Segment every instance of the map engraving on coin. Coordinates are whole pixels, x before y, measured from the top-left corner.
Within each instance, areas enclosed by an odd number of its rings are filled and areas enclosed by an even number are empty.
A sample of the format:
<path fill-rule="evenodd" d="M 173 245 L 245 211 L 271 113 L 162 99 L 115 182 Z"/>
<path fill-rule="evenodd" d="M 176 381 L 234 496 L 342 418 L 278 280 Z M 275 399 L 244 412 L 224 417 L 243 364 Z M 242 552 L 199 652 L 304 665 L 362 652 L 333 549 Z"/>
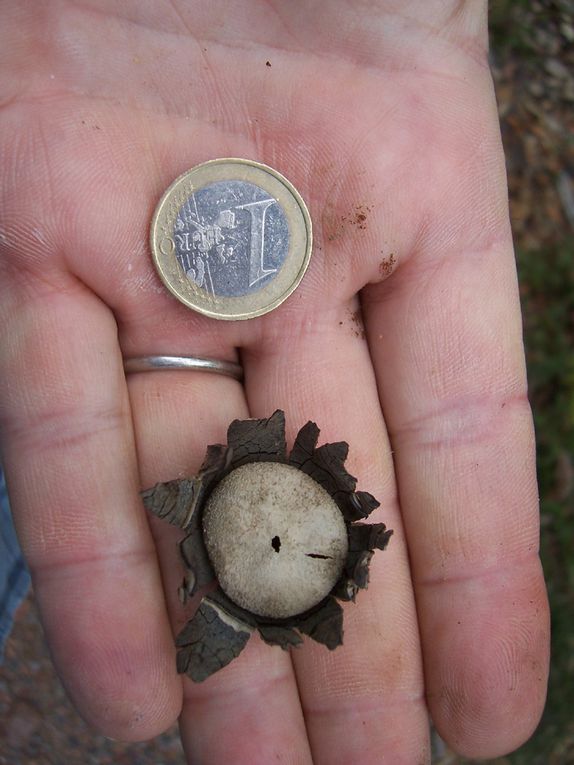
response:
<path fill-rule="evenodd" d="M 278 272 L 288 252 L 289 232 L 286 217 L 276 199 L 272 198 L 262 189 L 250 183 L 239 181 L 213 183 L 195 192 L 180 209 L 175 225 L 174 236 L 178 261 L 190 280 L 213 295 L 234 296 L 244 295 L 259 289 Z"/>
<path fill-rule="evenodd" d="M 155 210 L 151 230 L 151 249 L 157 270 L 168 289 L 181 301 L 190 307 L 213 318 L 228 319 L 246 319 L 261 315 L 280 305 L 298 285 L 308 265 L 312 240 L 310 217 L 302 198 L 290 183 L 274 169 L 248 160 L 222 159 L 204 163 L 183 174 L 166 191 Z"/>

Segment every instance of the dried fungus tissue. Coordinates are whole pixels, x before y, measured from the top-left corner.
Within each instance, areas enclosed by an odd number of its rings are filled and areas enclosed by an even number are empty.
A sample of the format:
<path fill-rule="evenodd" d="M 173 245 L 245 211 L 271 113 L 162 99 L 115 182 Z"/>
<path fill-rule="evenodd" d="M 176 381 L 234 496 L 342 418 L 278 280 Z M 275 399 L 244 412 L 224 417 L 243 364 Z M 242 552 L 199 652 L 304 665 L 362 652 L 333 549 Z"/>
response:
<path fill-rule="evenodd" d="M 255 630 L 265 642 L 287 650 L 301 645 L 303 634 L 333 650 L 343 642 L 343 610 L 338 601 L 354 601 L 359 589 L 367 588 L 370 562 L 375 549 L 384 550 L 392 533 L 383 523 L 369 524 L 361 523 L 380 503 L 368 492 L 356 491 L 356 479 L 344 469 L 349 445 L 341 442 L 318 446 L 319 427 L 310 421 L 299 432 L 289 456 L 286 448 L 284 413 L 279 409 L 268 419 L 236 420 L 229 426 L 226 445 L 209 445 L 204 463 L 196 476 L 157 484 L 141 494 L 148 510 L 187 532 L 179 547 L 187 572 L 180 592 L 184 598 L 207 589 L 196 612 L 176 637 L 178 671 L 197 681 L 202 681 L 237 657 Z"/>

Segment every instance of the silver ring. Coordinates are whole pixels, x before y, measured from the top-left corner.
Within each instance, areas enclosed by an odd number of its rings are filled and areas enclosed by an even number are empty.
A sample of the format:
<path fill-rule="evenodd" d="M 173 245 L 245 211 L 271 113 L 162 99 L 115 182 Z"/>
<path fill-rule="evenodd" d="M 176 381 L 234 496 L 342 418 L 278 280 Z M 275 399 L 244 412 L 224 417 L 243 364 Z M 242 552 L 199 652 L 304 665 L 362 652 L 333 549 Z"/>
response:
<path fill-rule="evenodd" d="M 196 370 L 216 373 L 228 376 L 240 382 L 243 378 L 243 370 L 240 364 L 213 359 L 187 356 L 146 356 L 124 359 L 124 371 L 128 373 L 164 370 Z"/>

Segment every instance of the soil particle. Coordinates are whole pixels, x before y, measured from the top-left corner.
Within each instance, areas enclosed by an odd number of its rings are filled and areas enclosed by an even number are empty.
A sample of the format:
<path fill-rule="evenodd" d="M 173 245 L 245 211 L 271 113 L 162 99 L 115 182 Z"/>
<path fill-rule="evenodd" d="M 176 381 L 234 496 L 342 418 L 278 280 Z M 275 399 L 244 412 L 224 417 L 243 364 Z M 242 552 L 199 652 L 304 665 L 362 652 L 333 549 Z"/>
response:
<path fill-rule="evenodd" d="M 379 264 L 379 272 L 380 276 L 384 279 L 388 277 L 393 271 L 397 261 L 396 257 L 392 252 L 388 257 L 383 259 Z"/>
<path fill-rule="evenodd" d="M 341 217 L 341 222 L 343 225 L 347 223 L 362 230 L 366 229 L 366 225 L 368 214 L 373 210 L 369 205 L 359 204 L 352 209 L 350 213 Z"/>
<path fill-rule="evenodd" d="M 366 338 L 366 334 L 363 322 L 362 315 L 360 310 L 356 310 L 350 313 L 351 323 L 351 328 L 353 333 L 357 338 L 364 339 Z"/>
<path fill-rule="evenodd" d="M 327 230 L 326 239 L 329 241 L 335 241 L 339 239 L 350 230 L 366 230 L 369 216 L 373 209 L 373 207 L 366 204 L 360 203 L 353 206 L 349 212 L 343 215 L 335 216 L 327 225 Z"/>

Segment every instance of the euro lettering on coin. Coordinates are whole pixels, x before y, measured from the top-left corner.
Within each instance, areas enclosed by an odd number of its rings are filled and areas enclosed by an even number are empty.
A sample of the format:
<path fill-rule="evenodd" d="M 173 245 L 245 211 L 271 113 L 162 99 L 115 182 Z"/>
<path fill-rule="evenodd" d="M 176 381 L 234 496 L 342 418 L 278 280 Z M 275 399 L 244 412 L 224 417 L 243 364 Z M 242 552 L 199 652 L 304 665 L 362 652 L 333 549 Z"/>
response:
<path fill-rule="evenodd" d="M 162 197 L 152 219 L 150 240 L 154 264 L 166 287 L 188 307 L 213 318 L 230 320 L 247 319 L 265 314 L 280 305 L 298 286 L 309 264 L 312 242 L 311 220 L 304 201 L 289 181 L 270 167 L 245 159 L 217 159 L 196 166 L 175 180 Z"/>

